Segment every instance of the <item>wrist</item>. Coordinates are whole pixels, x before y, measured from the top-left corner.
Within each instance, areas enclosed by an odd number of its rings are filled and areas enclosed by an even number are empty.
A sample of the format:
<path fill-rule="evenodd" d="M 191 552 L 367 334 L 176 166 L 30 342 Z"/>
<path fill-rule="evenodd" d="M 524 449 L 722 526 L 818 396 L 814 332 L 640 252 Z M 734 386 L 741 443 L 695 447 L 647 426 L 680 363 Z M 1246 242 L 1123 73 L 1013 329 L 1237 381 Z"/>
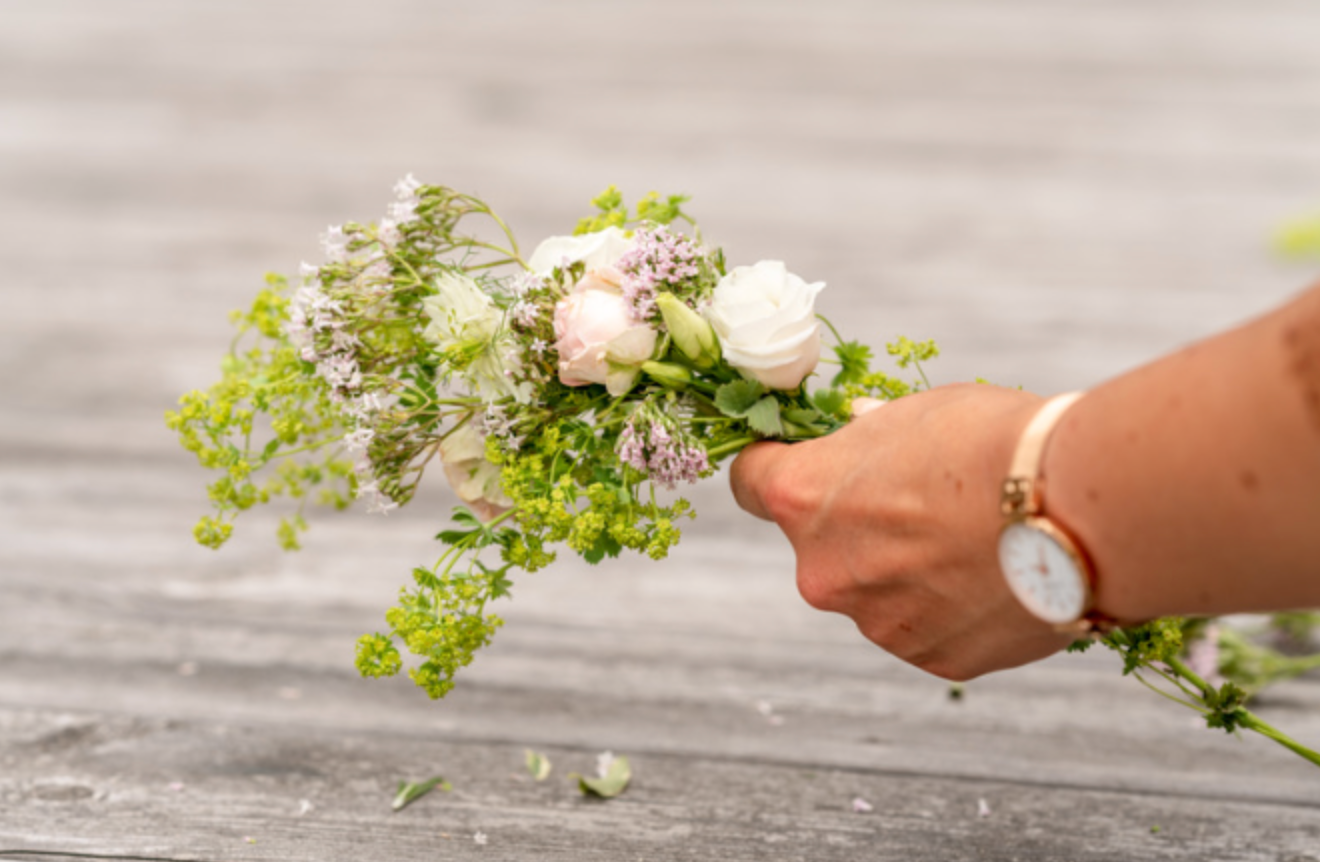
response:
<path fill-rule="evenodd" d="M 1059 422 L 1041 459 L 1041 471 L 1050 477 L 1050 505 L 1053 516 L 1065 526 L 1087 554 L 1093 573 L 1091 605 L 1096 613 L 1125 625 L 1134 625 L 1159 615 L 1149 612 L 1141 595 L 1125 577 L 1125 573 L 1115 563 L 1106 527 L 1110 503 L 1101 492 L 1092 471 L 1106 467 L 1097 463 L 1097 453 L 1087 442 L 1091 419 L 1098 405 L 1094 397 L 1088 397 L 1075 404 Z"/>
<path fill-rule="evenodd" d="M 1000 568 L 1012 593 L 1028 612 L 1057 631 L 1072 636 L 1096 635 L 1111 630 L 1118 621 L 1098 606 L 1096 569 L 1085 545 L 1052 502 L 1057 477 L 1046 468 L 1045 458 L 1058 427 L 1071 409 L 1083 399 L 1083 393 L 1075 392 L 1050 398 L 1034 412 L 1017 441 L 1001 487 L 1000 512 L 1003 520 L 997 543 Z"/>

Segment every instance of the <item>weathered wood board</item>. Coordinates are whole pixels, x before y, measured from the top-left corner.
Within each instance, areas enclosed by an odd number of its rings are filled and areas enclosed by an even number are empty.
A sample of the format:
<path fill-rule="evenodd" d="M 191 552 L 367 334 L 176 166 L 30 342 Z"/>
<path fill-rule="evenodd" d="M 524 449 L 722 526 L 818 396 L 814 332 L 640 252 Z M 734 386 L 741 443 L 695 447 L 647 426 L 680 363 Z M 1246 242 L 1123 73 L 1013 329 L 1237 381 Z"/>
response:
<path fill-rule="evenodd" d="M 506 628 L 445 702 L 433 704 L 404 682 L 362 682 L 351 669 L 352 639 L 373 627 L 412 564 L 427 559 L 451 498 L 436 488 L 388 519 L 341 513 L 318 519 L 302 555 L 282 555 L 262 514 L 220 555 L 191 544 L 202 478 L 159 421 L 181 390 L 209 383 L 227 337 L 223 314 L 243 302 L 266 270 L 292 271 L 327 224 L 382 212 L 392 182 L 406 172 L 485 195 L 529 240 L 565 229 L 602 186 L 687 191 L 707 233 L 740 261 L 774 256 L 828 285 L 822 309 L 876 344 L 899 334 L 937 338 L 948 353 L 933 369 L 942 381 L 981 376 L 1046 392 L 1087 385 L 1273 305 L 1316 275 L 1269 254 L 1269 234 L 1282 218 L 1320 208 L 1320 6 L 1299 0 L 1119 2 L 589 2 L 388 3 L 0 1 L 0 757 L 0 849 L 217 860 L 432 859 L 1320 860 L 1320 774 L 1260 739 L 1225 739 L 1121 676 L 1105 655 L 1067 656 L 972 683 L 964 700 L 864 643 L 845 619 L 813 613 L 795 594 L 790 549 L 772 528 L 737 513 L 718 479 L 693 494 L 701 515 L 670 563 L 563 564 L 519 583 Z M 1261 712 L 1302 739 L 1320 743 L 1320 685 L 1308 678 L 1278 688 Z M 566 777 L 608 749 L 633 759 L 634 786 L 609 803 L 582 799 Z M 395 783 L 443 773 L 455 786 L 391 814 Z M 521 768 L 524 748 L 546 751 L 557 768 L 536 785 Z"/>

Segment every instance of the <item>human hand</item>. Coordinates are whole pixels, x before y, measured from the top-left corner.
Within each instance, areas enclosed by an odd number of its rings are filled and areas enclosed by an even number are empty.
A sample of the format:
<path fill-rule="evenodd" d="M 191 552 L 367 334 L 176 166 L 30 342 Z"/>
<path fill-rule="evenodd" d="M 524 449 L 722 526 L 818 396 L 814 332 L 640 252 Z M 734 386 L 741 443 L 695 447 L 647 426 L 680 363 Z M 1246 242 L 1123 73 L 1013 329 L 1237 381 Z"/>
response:
<path fill-rule="evenodd" d="M 867 638 L 902 659 L 938 676 L 958 681 L 1043 658 L 1071 642 L 1028 614 L 1011 594 L 1000 571 L 996 551 L 999 526 L 999 490 L 1020 433 L 1042 400 L 1033 394 L 979 384 L 947 386 L 903 398 L 858 415 L 849 426 L 824 438 L 796 444 L 759 443 L 739 454 L 730 473 L 733 492 L 741 508 L 780 525 L 797 553 L 797 588 L 811 606 L 848 615 Z"/>

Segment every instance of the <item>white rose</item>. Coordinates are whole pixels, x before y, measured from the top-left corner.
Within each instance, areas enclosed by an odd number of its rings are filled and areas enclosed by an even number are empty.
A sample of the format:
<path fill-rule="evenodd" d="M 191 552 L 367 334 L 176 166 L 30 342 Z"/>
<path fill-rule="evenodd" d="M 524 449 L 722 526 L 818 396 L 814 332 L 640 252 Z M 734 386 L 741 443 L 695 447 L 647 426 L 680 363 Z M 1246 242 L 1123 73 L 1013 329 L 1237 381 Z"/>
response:
<path fill-rule="evenodd" d="M 714 289 L 711 304 L 703 311 L 718 335 L 724 358 L 736 369 L 771 389 L 786 390 L 796 388 L 817 366 L 820 354 L 820 333 L 813 303 L 825 282 L 808 283 L 788 271 L 781 261 L 761 261 L 752 266 L 737 267 L 722 278 Z"/>
<path fill-rule="evenodd" d="M 555 236 L 546 239 L 538 246 L 527 261 L 528 268 L 535 274 L 542 277 L 548 276 L 555 268 L 574 263 L 583 262 L 587 271 L 610 267 L 630 249 L 632 244 L 623 231 L 615 226 L 601 231 L 577 236 Z"/>
<path fill-rule="evenodd" d="M 500 481 L 500 467 L 486 460 L 485 439 L 472 423 L 468 422 L 450 433 L 440 444 L 440 455 L 446 477 L 458 496 L 483 520 L 488 521 L 509 509 L 513 503 L 503 492 Z"/>

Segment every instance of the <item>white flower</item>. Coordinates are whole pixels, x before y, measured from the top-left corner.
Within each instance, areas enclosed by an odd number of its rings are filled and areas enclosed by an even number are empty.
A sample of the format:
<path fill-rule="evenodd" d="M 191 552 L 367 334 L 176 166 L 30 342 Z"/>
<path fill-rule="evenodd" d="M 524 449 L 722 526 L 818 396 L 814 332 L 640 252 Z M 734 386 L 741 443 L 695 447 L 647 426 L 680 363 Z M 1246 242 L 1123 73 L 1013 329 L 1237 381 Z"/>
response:
<path fill-rule="evenodd" d="M 464 275 L 446 271 L 436 279 L 437 293 L 423 299 L 422 304 L 431 321 L 425 332 L 426 336 L 445 348 L 473 340 L 489 340 L 497 333 L 502 319 L 501 311 L 475 281 Z"/>
<path fill-rule="evenodd" d="M 481 846 L 485 846 L 488 842 L 488 836 L 484 833 L 478 830 L 473 836 L 474 844 Z"/>
<path fill-rule="evenodd" d="M 347 246 L 348 238 L 341 226 L 332 225 L 328 227 L 326 232 L 321 237 L 321 241 L 324 252 L 331 261 L 342 262 L 347 259 Z"/>
<path fill-rule="evenodd" d="M 816 368 L 820 353 L 820 334 L 813 303 L 824 282 L 808 283 L 788 271 L 781 261 L 761 261 L 754 265 L 735 268 L 719 281 L 705 314 L 717 333 L 726 360 L 745 375 L 773 389 L 786 390 L 796 388 Z"/>
<path fill-rule="evenodd" d="M 471 421 L 448 434 L 440 444 L 439 450 L 446 477 L 461 500 L 468 505 L 484 520 L 490 520 L 508 509 L 513 503 L 503 492 L 500 482 L 500 468 L 486 459 L 485 439 Z"/>
<path fill-rule="evenodd" d="M 632 243 L 618 227 L 609 227 L 602 231 L 576 236 L 555 236 L 546 239 L 538 246 L 527 261 L 529 269 L 538 276 L 548 276 L 556 268 L 572 263 L 583 262 L 587 271 L 610 267 L 630 249 Z"/>
<path fill-rule="evenodd" d="M 397 197 L 401 199 L 409 199 L 416 195 L 422 184 L 416 179 L 412 173 L 408 173 L 407 175 L 396 183 L 394 187 L 394 191 Z"/>
<path fill-rule="evenodd" d="M 436 278 L 438 293 L 423 299 L 422 305 L 430 320 L 424 335 L 444 350 L 476 344 L 484 346 L 464 371 L 464 378 L 487 400 L 511 396 L 524 403 L 530 398 L 531 386 L 515 385 L 510 378 L 518 369 L 516 348 L 502 329 L 503 313 L 473 279 L 457 273 L 447 272 Z"/>
<path fill-rule="evenodd" d="M 597 777 L 604 778 L 608 776 L 609 770 L 615 761 L 615 757 L 612 751 L 604 751 L 597 756 Z"/>

